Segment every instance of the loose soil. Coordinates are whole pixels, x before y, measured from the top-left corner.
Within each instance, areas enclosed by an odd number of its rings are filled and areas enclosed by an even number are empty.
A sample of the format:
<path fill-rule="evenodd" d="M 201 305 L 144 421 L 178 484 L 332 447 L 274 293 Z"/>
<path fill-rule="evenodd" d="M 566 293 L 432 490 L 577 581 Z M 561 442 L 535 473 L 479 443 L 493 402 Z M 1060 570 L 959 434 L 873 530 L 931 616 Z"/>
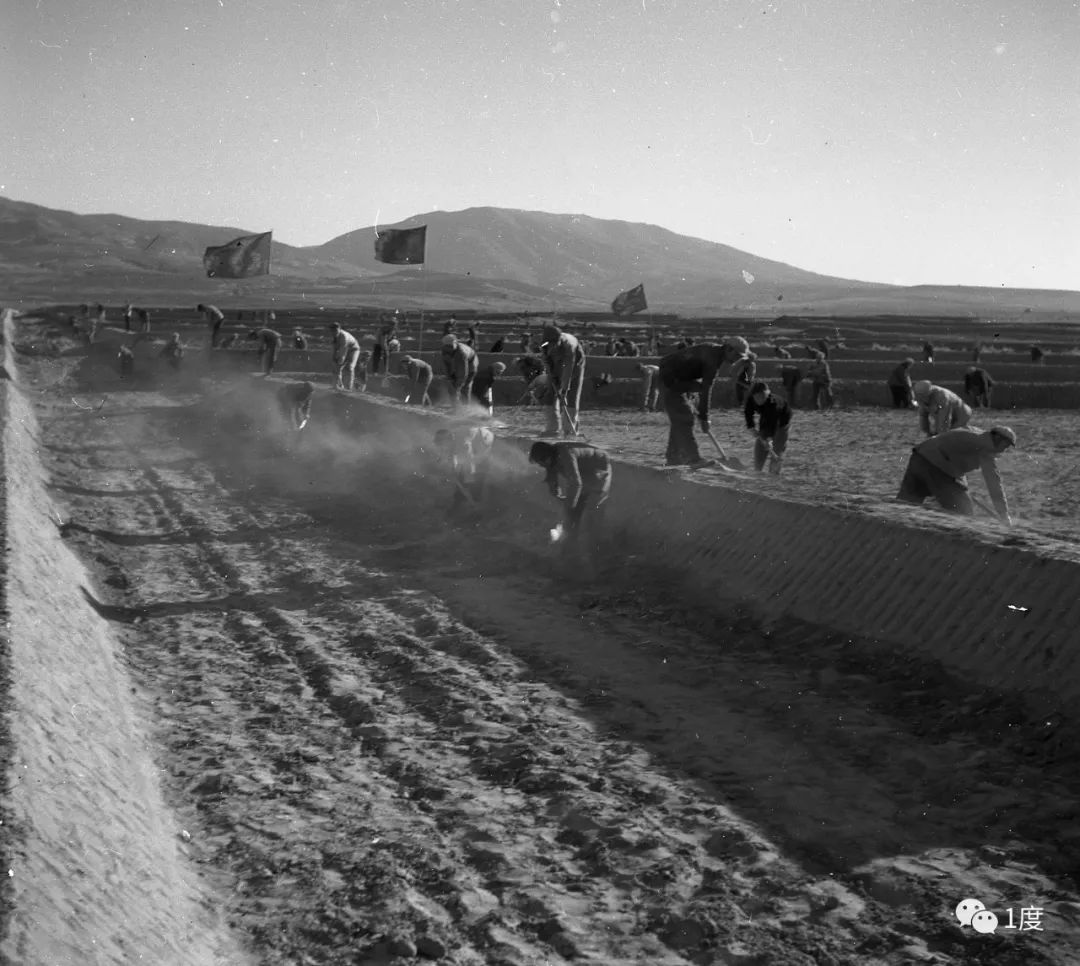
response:
<path fill-rule="evenodd" d="M 789 620 L 763 629 L 733 600 L 706 611 L 679 608 L 678 586 L 642 582 L 633 561 L 613 561 L 586 584 L 561 572 L 543 536 L 510 532 L 495 514 L 478 525 L 450 524 L 439 485 L 419 472 L 404 476 L 368 440 L 292 456 L 209 416 L 197 397 L 153 391 L 110 392 L 100 412 L 75 407 L 77 357 L 26 357 L 21 378 L 38 411 L 42 453 L 66 540 L 93 572 L 92 605 L 112 623 L 125 661 L 146 697 L 147 724 L 183 848 L 254 961 L 269 964 L 405 963 L 418 958 L 454 964 L 638 963 L 661 964 L 1068 964 L 1080 961 L 1076 760 L 1068 745 L 1005 696 L 978 691 L 922 660 L 869 658 L 852 639 Z M 704 475 L 716 485 L 756 486 L 817 503 L 848 499 L 867 513 L 888 500 L 915 432 L 911 413 L 799 413 L 784 477 Z M 1050 413 L 1009 414 L 1023 447 L 1002 461 L 1023 534 L 1051 542 L 1075 537 L 1071 522 L 1052 511 L 1075 507 L 1076 490 L 1024 478 L 1031 466 L 1053 480 L 1070 462 Z M 585 414 L 589 434 L 618 454 L 655 463 L 666 432 L 661 415 Z M 973 895 L 1005 919 L 1005 908 L 1040 907 L 1043 929 L 979 935 L 958 925 L 952 909 Z M 537 428 L 538 411 L 501 413 L 510 425 Z M 737 417 L 716 418 L 721 440 L 736 440 Z M 41 341 L 34 322 L 22 322 L 22 338 Z"/>

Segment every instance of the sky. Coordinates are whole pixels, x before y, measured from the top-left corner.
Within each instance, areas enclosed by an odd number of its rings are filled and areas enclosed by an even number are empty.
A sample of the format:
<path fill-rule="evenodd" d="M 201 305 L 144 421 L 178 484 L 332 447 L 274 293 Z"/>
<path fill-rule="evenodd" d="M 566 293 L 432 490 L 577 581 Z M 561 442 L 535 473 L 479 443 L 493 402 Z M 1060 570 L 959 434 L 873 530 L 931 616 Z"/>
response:
<path fill-rule="evenodd" d="M 955 284 L 1080 290 L 1080 0 L 290 0 L 13 0 L 0 6 L 0 195 L 53 208 L 205 223 L 273 233 L 280 243 L 312 246 L 369 224 L 389 225 L 424 211 L 493 206 L 645 222 L 827 275 L 896 284 Z"/>

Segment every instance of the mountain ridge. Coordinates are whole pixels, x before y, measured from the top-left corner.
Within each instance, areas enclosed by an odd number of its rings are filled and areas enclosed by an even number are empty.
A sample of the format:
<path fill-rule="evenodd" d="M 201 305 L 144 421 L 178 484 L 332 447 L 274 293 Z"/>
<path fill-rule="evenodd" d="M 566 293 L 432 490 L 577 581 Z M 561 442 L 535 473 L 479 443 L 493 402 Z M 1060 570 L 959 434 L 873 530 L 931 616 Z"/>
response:
<path fill-rule="evenodd" d="M 606 311 L 616 293 L 644 283 L 650 310 L 663 313 L 720 314 L 726 312 L 887 311 L 905 301 L 920 311 L 955 303 L 961 311 L 1035 303 L 1052 311 L 1080 312 L 1080 293 L 931 285 L 905 287 L 822 275 L 718 243 L 683 235 L 646 223 L 487 206 L 418 214 L 377 228 L 428 226 L 426 264 L 420 268 L 385 265 L 374 260 L 375 225 L 353 229 L 319 245 L 295 246 L 273 241 L 270 276 L 234 282 L 206 279 L 201 262 L 204 249 L 255 230 L 174 220 L 146 220 L 113 213 L 84 215 L 0 197 L 0 268 L 9 289 L 21 298 L 89 298 L 105 292 L 116 302 L 144 293 L 173 297 L 317 301 L 411 307 L 476 305 L 482 309 Z"/>

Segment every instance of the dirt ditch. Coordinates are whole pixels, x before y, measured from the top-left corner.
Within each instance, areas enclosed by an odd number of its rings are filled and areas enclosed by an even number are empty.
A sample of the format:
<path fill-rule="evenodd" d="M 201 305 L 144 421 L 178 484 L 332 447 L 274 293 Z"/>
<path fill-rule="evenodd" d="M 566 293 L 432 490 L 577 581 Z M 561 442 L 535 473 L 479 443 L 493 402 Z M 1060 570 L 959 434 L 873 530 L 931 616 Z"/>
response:
<path fill-rule="evenodd" d="M 397 461 L 372 441 L 331 441 L 319 457 L 295 458 L 231 428 L 192 396 L 113 391 L 101 411 L 78 409 L 77 357 L 22 359 L 23 389 L 33 400 L 56 532 L 90 572 L 81 594 L 109 627 L 123 664 L 138 690 L 160 785 L 176 827 L 165 829 L 245 955 L 266 964 L 444 963 L 857 964 L 1064 964 L 1080 961 L 1075 762 L 1055 723 L 1034 721 L 1009 697 L 974 689 L 943 669 L 905 656 L 870 657 L 857 640 L 788 620 L 762 628 L 734 600 L 691 611 L 644 560 L 609 560 L 589 582 L 563 571 L 540 535 L 508 529 L 498 512 L 468 525 L 447 522 L 447 496 L 404 440 Z M 979 935 L 958 925 L 952 909 L 972 895 L 1003 919 L 1006 909 L 1043 909 L 1042 929 Z"/>

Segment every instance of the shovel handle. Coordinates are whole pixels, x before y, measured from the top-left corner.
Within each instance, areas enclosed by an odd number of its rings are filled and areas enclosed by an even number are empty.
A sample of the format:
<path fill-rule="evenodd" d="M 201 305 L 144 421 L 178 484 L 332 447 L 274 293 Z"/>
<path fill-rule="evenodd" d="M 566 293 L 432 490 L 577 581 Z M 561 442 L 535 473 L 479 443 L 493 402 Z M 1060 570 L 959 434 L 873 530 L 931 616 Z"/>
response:
<path fill-rule="evenodd" d="M 705 430 L 706 434 L 725 461 L 728 461 L 728 455 L 711 430 Z"/>

